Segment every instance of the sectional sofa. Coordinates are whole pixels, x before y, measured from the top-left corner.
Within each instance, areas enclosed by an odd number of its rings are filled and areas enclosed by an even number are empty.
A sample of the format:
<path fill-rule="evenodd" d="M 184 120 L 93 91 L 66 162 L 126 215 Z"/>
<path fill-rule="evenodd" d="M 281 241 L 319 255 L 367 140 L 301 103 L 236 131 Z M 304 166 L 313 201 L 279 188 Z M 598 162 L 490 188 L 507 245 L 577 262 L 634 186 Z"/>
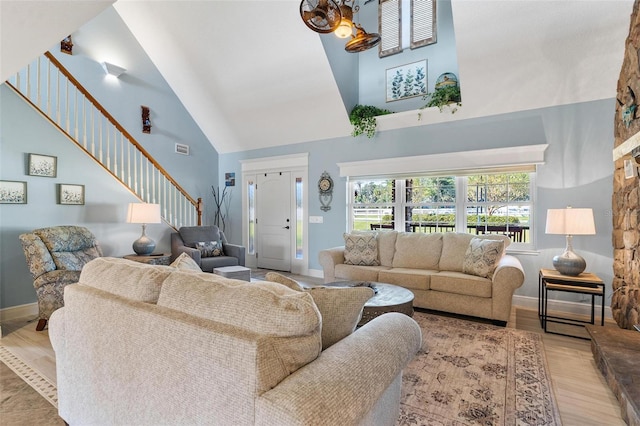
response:
<path fill-rule="evenodd" d="M 325 283 L 350 280 L 383 282 L 405 287 L 414 293 L 414 307 L 485 318 L 502 325 L 506 324 L 510 316 L 513 292 L 524 283 L 524 271 L 518 259 L 504 252 L 510 241 L 508 237 L 501 235 L 475 235 L 463 233 L 421 233 L 389 231 L 345 233 L 345 246 L 331 248 L 319 252 L 319 260 L 323 268 Z"/>
<path fill-rule="evenodd" d="M 88 263 L 81 272 L 80 282 L 66 286 L 63 307 L 51 315 L 49 333 L 56 357 L 59 414 L 68 424 L 187 425 L 395 425 L 400 409 L 402 371 L 421 347 L 421 330 L 414 320 L 403 314 L 391 313 L 379 317 L 353 332 L 365 301 L 374 294 L 370 288 L 338 289 L 332 309 L 355 294 L 359 300 L 348 333 L 331 342 L 325 342 L 327 323 L 312 291 L 296 291 L 274 282 L 245 282 L 200 272 L 189 256 L 184 255 L 196 268 L 148 265 L 120 259 L 103 257 Z"/>

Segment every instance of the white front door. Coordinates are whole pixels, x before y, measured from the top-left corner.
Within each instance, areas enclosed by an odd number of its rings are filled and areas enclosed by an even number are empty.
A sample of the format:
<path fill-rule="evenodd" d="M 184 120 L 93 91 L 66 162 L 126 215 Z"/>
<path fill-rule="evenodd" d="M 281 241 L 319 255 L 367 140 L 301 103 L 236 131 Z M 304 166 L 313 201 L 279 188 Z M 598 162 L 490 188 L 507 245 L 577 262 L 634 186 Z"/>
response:
<path fill-rule="evenodd" d="M 292 234 L 295 230 L 294 221 L 291 217 L 291 196 L 292 192 L 290 172 L 259 173 L 257 177 L 256 201 L 257 221 L 256 226 L 257 248 L 257 266 L 261 268 L 285 271 L 291 271 L 291 246 Z"/>

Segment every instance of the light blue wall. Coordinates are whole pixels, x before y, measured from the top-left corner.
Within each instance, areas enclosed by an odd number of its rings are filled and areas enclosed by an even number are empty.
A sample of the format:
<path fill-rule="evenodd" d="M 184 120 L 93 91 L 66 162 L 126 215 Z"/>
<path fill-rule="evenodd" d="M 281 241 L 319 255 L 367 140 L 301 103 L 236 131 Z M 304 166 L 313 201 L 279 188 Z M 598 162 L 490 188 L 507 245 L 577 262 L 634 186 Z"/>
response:
<path fill-rule="evenodd" d="M 0 179 L 26 181 L 28 186 L 28 205 L 0 205 L 0 308 L 13 307 L 36 302 L 35 291 L 18 238 L 19 234 L 41 227 L 72 224 L 86 226 L 95 234 L 107 256 L 120 256 L 132 253 L 131 244 L 141 233 L 140 225 L 125 224 L 128 203 L 138 199 L 127 190 L 40 116 L 3 83 L 0 87 Z M 55 54 L 89 92 L 95 97 L 194 198 L 202 197 L 205 201 L 204 223 L 212 223 L 213 217 L 211 186 L 218 183 L 218 155 L 113 9 L 109 9 L 74 33 L 74 55 Z M 26 169 L 28 152 L 58 156 L 58 173 L 56 178 L 27 176 Z M 85 206 L 65 206 L 56 204 L 56 187 L 58 183 L 85 184 Z M 109 81 L 97 61 L 108 59 L 99 57 L 98 51 L 128 52 L 119 65 L 127 68 L 128 72 L 116 81 Z M 146 233 L 158 243 L 156 251 L 169 252 L 171 227 L 161 224 L 148 226 Z M 152 133 L 147 135 L 141 132 L 140 104 L 151 107 Z M 174 154 L 175 142 L 191 145 L 190 156 Z M 52 48 L 55 53 L 59 45 Z"/>
<path fill-rule="evenodd" d="M 101 242 L 105 255 L 118 256 L 131 253 L 131 243 L 140 235 L 140 226 L 126 224 L 127 203 L 137 201 L 121 184 L 115 183 L 103 168 L 87 158 L 84 153 L 55 129 L 4 84 L 0 88 L 0 156 L 0 179 L 27 181 L 28 203 L 23 205 L 0 204 L 0 300 L 3 307 L 16 306 L 36 301 L 35 292 L 18 237 L 21 233 L 42 227 L 60 225 L 76 225 L 87 226 Z M 52 178 L 28 176 L 26 172 L 28 152 L 57 156 L 57 177 Z M 79 184 L 85 185 L 85 206 L 57 205 L 56 192 L 58 183 Z M 168 247 L 165 225 L 149 225 L 148 235 L 157 241 L 159 251 L 166 251 Z"/>
<path fill-rule="evenodd" d="M 437 43 L 415 49 L 407 48 L 400 53 L 382 58 L 378 58 L 378 47 L 360 53 L 359 83 L 360 87 L 360 103 L 366 105 L 373 105 L 396 112 L 417 109 L 425 105 L 426 101 L 421 96 L 393 102 L 386 102 L 386 83 L 385 74 L 387 69 L 427 59 L 427 81 L 428 93 L 433 92 L 437 77 L 446 72 L 451 72 L 458 75 L 458 68 L 451 5 L 451 1 L 437 1 Z M 358 14 L 365 29 L 371 32 L 377 32 L 378 19 L 377 2 L 372 2 L 366 5 L 362 5 Z"/>
<path fill-rule="evenodd" d="M 110 7 L 73 34 L 74 55 L 61 54 L 58 45 L 49 49 L 72 74 L 130 133 L 174 178 L 191 196 L 204 198 L 207 224 L 213 219 L 213 199 L 211 193 L 211 185 L 217 185 L 217 153 L 144 51 L 114 8 Z M 128 70 L 118 78 L 108 77 L 100 65 L 103 60 Z M 142 133 L 141 118 L 141 105 L 149 106 L 152 125 L 151 134 Z M 190 156 L 175 154 L 175 143 L 190 145 Z M 193 179 L 194 170 L 201 172 L 201 179 Z M 194 161 L 198 164 L 194 169 Z"/>
<path fill-rule="evenodd" d="M 321 249 L 343 245 L 342 234 L 347 228 L 346 203 L 346 179 L 340 178 L 337 163 L 342 162 L 419 155 L 449 153 L 474 150 L 548 143 L 544 164 L 538 168 L 535 217 L 537 254 L 518 255 L 525 268 L 526 284 L 516 292 L 520 295 L 537 297 L 537 276 L 539 267 L 551 267 L 551 258 L 561 252 L 565 244 L 564 237 L 543 234 L 547 208 L 561 208 L 567 205 L 593 208 L 596 222 L 597 236 L 575 237 L 573 246 L 587 261 L 589 268 L 610 284 L 612 277 L 611 219 L 613 123 L 614 100 L 604 100 L 476 119 L 381 132 L 373 139 L 347 137 L 220 156 L 220 172 L 235 171 L 236 176 L 241 176 L 239 160 L 309 152 L 309 215 L 324 216 L 324 224 L 309 224 L 309 269 L 321 270 L 317 256 Z M 336 183 L 331 211 L 322 212 L 317 196 L 316 181 L 325 169 L 329 172 Z M 237 196 L 232 199 L 231 215 L 241 218 L 241 199 Z M 232 233 L 237 236 L 241 234 L 241 223 L 237 220 L 232 223 Z"/>
<path fill-rule="evenodd" d="M 349 113 L 355 104 L 372 105 L 395 112 L 413 110 L 424 106 L 426 102 L 421 96 L 386 103 L 386 70 L 425 59 L 427 60 L 427 84 L 429 93 L 433 92 L 437 77 L 446 72 L 451 72 L 458 75 L 458 69 L 451 1 L 438 1 L 436 10 L 437 14 L 437 43 L 415 49 L 406 48 L 402 52 L 379 59 L 377 46 L 366 51 L 355 54 L 344 51 L 345 39 L 339 39 L 333 34 L 320 35 L 323 43 L 347 110 Z M 371 2 L 367 4 L 360 3 L 360 11 L 354 15 L 354 21 L 361 24 L 368 33 L 378 33 L 378 2 Z M 353 101 L 354 85 L 357 85 L 356 98 L 357 102 Z"/>
<path fill-rule="evenodd" d="M 350 54 L 344 51 L 344 40 L 339 38 L 332 34 L 319 35 L 327 55 L 333 75 L 337 85 L 347 112 L 350 112 L 359 101 L 358 69 L 359 63 L 359 55 Z"/>

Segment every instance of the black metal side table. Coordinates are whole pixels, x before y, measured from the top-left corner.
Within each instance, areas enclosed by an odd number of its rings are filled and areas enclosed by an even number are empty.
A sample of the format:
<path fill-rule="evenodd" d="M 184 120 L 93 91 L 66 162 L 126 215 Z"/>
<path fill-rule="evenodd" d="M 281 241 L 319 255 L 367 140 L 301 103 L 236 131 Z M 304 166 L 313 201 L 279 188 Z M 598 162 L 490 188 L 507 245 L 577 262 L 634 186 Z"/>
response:
<path fill-rule="evenodd" d="M 582 326 L 585 324 L 595 324 L 595 297 L 600 295 L 601 301 L 601 308 L 600 319 L 601 325 L 604 325 L 604 317 L 605 285 L 603 281 L 597 276 L 591 273 L 583 273 L 577 276 L 569 276 L 560 274 L 557 270 L 540 269 L 539 276 L 539 292 L 538 315 L 540 320 L 541 326 L 546 333 L 549 333 L 581 338 L 583 337 L 566 334 L 547 330 L 547 323 L 557 323 L 571 325 Z M 586 321 L 563 317 L 548 315 L 548 291 L 554 291 L 591 295 L 591 312 L 590 321 Z"/>

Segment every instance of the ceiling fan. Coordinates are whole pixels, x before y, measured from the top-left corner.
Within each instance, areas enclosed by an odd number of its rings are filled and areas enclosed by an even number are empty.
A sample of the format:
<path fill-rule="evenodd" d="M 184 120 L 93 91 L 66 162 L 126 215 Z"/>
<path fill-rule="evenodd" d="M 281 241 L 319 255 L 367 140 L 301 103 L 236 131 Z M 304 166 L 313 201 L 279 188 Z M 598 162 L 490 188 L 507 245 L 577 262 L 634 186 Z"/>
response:
<path fill-rule="evenodd" d="M 338 26 L 342 17 L 338 4 L 332 0 L 303 0 L 300 5 L 300 14 L 305 24 L 312 30 L 319 33 L 332 33 Z"/>
<path fill-rule="evenodd" d="M 350 6 L 347 4 L 357 0 L 342 0 L 338 3 L 333 0 L 302 0 L 300 4 L 300 14 L 303 21 L 310 29 L 316 32 L 324 34 L 333 32 L 340 38 L 352 37 L 346 44 L 345 47 L 346 52 L 355 53 L 360 52 L 371 48 L 377 45 L 380 41 L 380 35 L 376 33 L 367 33 L 362 26 L 353 22 L 353 15 L 359 11 L 359 5 Z"/>

